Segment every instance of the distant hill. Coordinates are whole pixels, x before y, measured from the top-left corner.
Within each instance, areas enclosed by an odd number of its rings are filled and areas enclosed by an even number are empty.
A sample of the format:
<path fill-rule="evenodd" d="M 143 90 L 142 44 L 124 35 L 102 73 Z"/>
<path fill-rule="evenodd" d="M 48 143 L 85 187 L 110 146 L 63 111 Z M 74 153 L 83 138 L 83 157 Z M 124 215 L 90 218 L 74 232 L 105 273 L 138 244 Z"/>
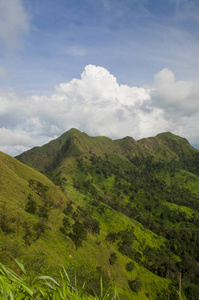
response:
<path fill-rule="evenodd" d="M 40 266 L 39 261 L 45 257 L 44 269 L 56 274 L 58 265 L 64 264 L 71 275 L 77 274 L 79 280 L 86 280 L 88 290 L 94 293 L 99 293 L 99 280 L 102 275 L 106 286 L 116 286 L 121 298 L 125 300 L 140 299 L 178 299 L 179 275 L 182 275 L 182 291 L 184 299 L 197 299 L 199 292 L 198 280 L 199 274 L 199 151 L 193 148 L 186 139 L 168 132 L 136 141 L 131 137 L 115 140 L 105 137 L 91 137 L 76 129 L 72 129 L 42 147 L 36 147 L 14 158 L 7 157 L 11 164 L 16 166 L 12 172 L 14 179 L 20 170 L 20 180 L 25 184 L 19 197 L 23 199 L 23 204 L 20 208 L 20 212 L 23 217 L 21 222 L 12 221 L 17 219 L 19 208 L 16 202 L 13 216 L 13 209 L 6 210 L 11 228 L 16 229 L 12 232 L 1 232 L 8 249 L 14 249 L 14 243 L 18 238 L 21 252 L 9 252 L 10 257 L 21 257 L 29 263 L 34 257 L 34 272 L 39 271 Z M 1 195 L 9 208 L 14 202 L 15 194 L 18 184 L 13 187 L 9 175 L 4 171 L 4 185 L 8 187 L 5 195 Z M 42 233 L 38 229 L 38 223 L 47 225 Z M 40 171 L 43 175 L 34 170 L 23 165 L 23 163 Z M 59 255 L 54 253 L 55 245 Z M 35 211 L 33 199 L 37 204 Z M 3 206 L 0 214 L 4 214 Z M 47 213 L 43 207 L 48 207 Z M 4 260 L 9 256 L 3 255 Z M 28 234 L 30 228 L 32 236 Z"/>

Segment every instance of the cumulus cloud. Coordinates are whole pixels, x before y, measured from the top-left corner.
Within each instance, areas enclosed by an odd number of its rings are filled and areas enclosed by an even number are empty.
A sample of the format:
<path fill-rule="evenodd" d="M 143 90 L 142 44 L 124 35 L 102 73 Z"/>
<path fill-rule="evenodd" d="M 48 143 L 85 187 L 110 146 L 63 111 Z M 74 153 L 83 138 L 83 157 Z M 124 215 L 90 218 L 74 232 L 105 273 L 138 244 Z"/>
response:
<path fill-rule="evenodd" d="M 28 32 L 30 19 L 28 15 L 23 6 L 22 0 L 0 0 L 0 42 L 2 42 L 7 51 L 12 51 L 21 47 L 22 43 L 22 39 L 24 35 Z"/>
<path fill-rule="evenodd" d="M 176 82 L 174 73 L 170 70 L 164 69 L 154 76 L 154 88 L 151 92 L 151 98 L 154 106 L 164 109 L 167 114 L 172 114 L 184 116 L 190 116 L 198 112 L 199 112 L 199 84 L 194 84 L 193 82 L 185 81 L 178 81 Z"/>
<path fill-rule="evenodd" d="M 25 131 L 14 129 L 8 129 L 4 127 L 3 127 L 1 128 L 0 129 L 0 138 L 1 142 L 0 143 L 0 151 L 7 153 L 11 154 L 10 155 L 23 152 L 34 146 L 33 142 L 27 132 Z"/>
<path fill-rule="evenodd" d="M 199 92 L 198 85 L 191 82 L 176 81 L 173 72 L 167 69 L 161 71 L 155 75 L 153 87 L 133 87 L 126 85 L 119 85 L 114 75 L 104 68 L 93 65 L 87 65 L 81 75 L 80 79 L 75 78 L 69 82 L 61 83 L 57 86 L 53 95 L 49 96 L 42 96 L 38 95 L 28 96 L 20 95 L 13 92 L 7 93 L 0 92 L 0 142 L 0 148 L 1 150 L 14 155 L 34 146 L 43 144 L 58 136 L 72 127 L 74 127 L 86 132 L 90 135 L 104 135 L 116 139 L 129 135 L 137 139 L 153 135 L 168 130 L 186 137 L 193 136 L 193 127 L 195 137 L 199 136 L 199 127 L 194 125 L 197 119 L 195 114 L 199 113 L 198 100 Z"/>

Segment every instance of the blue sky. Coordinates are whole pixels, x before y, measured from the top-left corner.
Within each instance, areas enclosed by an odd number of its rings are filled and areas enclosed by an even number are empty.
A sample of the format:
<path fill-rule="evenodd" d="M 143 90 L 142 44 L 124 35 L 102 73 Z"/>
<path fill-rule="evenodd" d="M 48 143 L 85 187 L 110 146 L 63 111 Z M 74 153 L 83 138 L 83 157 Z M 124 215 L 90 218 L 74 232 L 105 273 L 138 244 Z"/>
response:
<path fill-rule="evenodd" d="M 18 153 L 38 144 L 42 144 L 74 126 L 90 134 L 97 135 L 103 134 L 115 138 L 130 135 L 137 139 L 165 131 L 170 131 L 184 136 L 192 142 L 199 143 L 198 117 L 199 113 L 199 93 L 198 89 L 199 75 L 199 2 L 191 0 L 57 0 L 0 0 L 0 137 L 3 141 L 0 149 L 11 154 Z M 103 106 L 109 113 L 106 117 L 99 120 L 98 113 L 103 114 Z M 61 112 L 64 113 L 62 125 L 59 121 Z M 106 82 L 111 83 L 105 90 Z M 69 110 L 74 114 L 67 114 Z M 52 116 L 54 110 L 57 115 Z M 16 112 L 13 120 L 13 111 Z"/>

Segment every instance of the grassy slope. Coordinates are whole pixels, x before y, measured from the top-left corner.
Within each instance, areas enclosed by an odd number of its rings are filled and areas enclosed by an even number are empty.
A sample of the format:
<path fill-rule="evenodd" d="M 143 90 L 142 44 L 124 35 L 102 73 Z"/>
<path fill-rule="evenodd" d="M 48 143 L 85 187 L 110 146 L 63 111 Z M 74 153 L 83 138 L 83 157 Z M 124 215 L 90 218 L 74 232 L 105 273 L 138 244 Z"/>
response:
<path fill-rule="evenodd" d="M 57 216 L 60 212 L 55 208 L 62 205 L 68 201 L 59 188 L 54 185 L 50 180 L 43 175 L 37 171 L 24 165 L 6 154 L 0 153 L 0 178 L 1 190 L 0 194 L 1 212 L 5 210 L 9 220 L 13 218 L 12 229 L 16 232 L 9 235 L 1 234 L 1 240 L 13 244 L 13 249 L 10 251 L 6 251 L 4 256 L 5 260 L 9 258 L 15 255 L 14 243 L 17 243 L 18 239 L 20 241 L 19 246 L 19 253 L 24 253 L 26 252 L 24 243 L 21 238 L 24 233 L 22 225 L 24 221 L 26 221 L 33 226 L 37 221 L 35 216 L 28 213 L 24 211 L 27 200 L 28 195 L 32 194 L 39 207 L 42 205 L 42 198 L 34 191 L 29 186 L 29 180 L 32 179 L 40 182 L 44 185 L 49 187 L 47 194 L 48 199 L 53 202 L 53 206 L 51 216 L 55 210 L 56 217 L 50 224 L 51 231 L 53 232 L 55 227 L 57 227 Z M 52 262 L 56 252 L 51 250 L 52 245 L 46 246 L 44 241 L 42 244 L 40 241 L 32 244 L 31 248 L 37 249 L 38 243 L 41 243 L 41 249 L 38 246 L 38 250 L 44 249 L 51 254 L 47 256 L 51 257 Z M 19 236 L 16 235 L 17 220 L 19 219 Z"/>
<path fill-rule="evenodd" d="M 107 208 L 102 218 L 96 210 L 94 213 L 95 218 L 101 219 L 101 233 L 96 237 L 90 234 L 85 242 L 83 242 L 83 247 L 76 251 L 73 242 L 68 238 L 65 240 L 59 230 L 63 216 L 62 209 L 69 198 L 75 201 L 75 205 L 85 205 L 84 196 L 77 191 L 68 182 L 67 193 L 67 197 L 48 179 L 43 175 L 37 171 L 24 165 L 6 154 L 0 153 L 0 179 L 1 189 L 0 198 L 1 204 L 5 203 L 6 212 L 8 217 L 14 219 L 20 218 L 19 236 L 16 234 L 16 222 L 11 223 L 15 232 L 8 235 L 2 233 L 0 237 L 2 250 L 1 255 L 1 259 L 4 263 L 12 265 L 12 257 L 17 257 L 22 260 L 30 272 L 30 278 L 34 277 L 36 272 L 51 272 L 51 274 L 56 274 L 58 266 L 65 265 L 68 270 L 72 270 L 84 274 L 89 284 L 93 276 L 97 276 L 94 284 L 99 281 L 100 276 L 95 274 L 96 267 L 100 267 L 105 275 L 109 278 L 113 285 L 116 285 L 121 295 L 123 294 L 123 299 L 133 299 L 133 295 L 128 286 L 127 280 L 138 275 L 142 277 L 144 282 L 144 287 L 136 297 L 135 299 L 148 299 L 144 294 L 155 295 L 156 291 L 167 284 L 164 279 L 159 278 L 137 264 L 135 269 L 130 273 L 126 271 L 125 266 L 129 259 L 119 253 L 116 246 L 105 243 L 105 237 L 108 232 L 113 230 L 117 232 L 130 226 L 134 226 L 135 234 L 139 240 L 145 239 L 147 244 L 154 246 L 158 246 L 163 243 L 163 240 L 155 237 L 150 231 L 146 231 L 138 222 L 134 221 L 110 208 Z M 32 229 L 38 218 L 33 215 L 26 213 L 24 210 L 28 194 L 32 193 L 39 206 L 42 204 L 42 199 L 28 185 L 30 178 L 41 182 L 49 187 L 48 196 L 53 200 L 55 204 L 51 209 L 48 223 L 49 229 L 36 242 L 32 242 L 27 250 L 22 238 L 24 231 L 22 224 L 26 220 L 30 225 Z M 113 251 L 117 253 L 118 259 L 116 263 L 112 266 L 108 262 L 110 254 Z"/>
<path fill-rule="evenodd" d="M 155 299 L 155 293 L 168 285 L 169 281 L 155 275 L 136 263 L 136 268 L 130 273 L 126 271 L 125 265 L 129 258 L 121 254 L 116 243 L 109 247 L 103 244 L 106 234 L 111 231 L 119 231 L 133 226 L 135 235 L 137 239 L 132 243 L 135 250 L 142 253 L 144 249 L 144 242 L 151 247 L 160 248 L 165 242 L 164 238 L 159 237 L 135 220 L 124 215 L 123 209 L 130 201 L 132 195 L 134 199 L 131 205 L 140 211 L 142 218 L 150 218 L 153 222 L 157 221 L 160 215 L 164 213 L 166 206 L 168 214 L 173 213 L 185 212 L 186 218 L 191 220 L 193 214 L 198 217 L 198 212 L 186 206 L 165 201 L 164 194 L 154 196 L 159 190 L 150 191 L 150 185 L 155 183 L 148 180 L 152 175 L 166 184 L 164 188 L 170 189 L 174 184 L 180 188 L 185 187 L 194 193 L 198 193 L 199 187 L 198 175 L 188 172 L 189 166 L 183 165 L 185 160 L 189 160 L 193 162 L 198 153 L 196 149 L 192 148 L 186 140 L 170 133 L 160 134 L 153 138 L 143 139 L 137 142 L 129 137 L 114 141 L 105 137 L 91 137 L 73 128 L 54 141 L 42 147 L 30 150 L 16 158 L 21 161 L 42 171 L 64 190 L 68 198 L 73 200 L 78 205 L 92 207 L 94 217 L 101 221 L 101 233 L 96 239 L 102 243 L 97 246 L 95 237 L 90 235 L 84 246 L 76 252 L 71 241 L 67 240 L 70 249 L 67 253 L 67 261 L 74 268 L 72 257 L 76 259 L 76 265 L 80 267 L 82 256 L 88 269 L 93 268 L 93 264 L 106 269 L 105 273 L 113 278 L 121 293 L 130 299 L 148 299 Z M 81 187 L 79 192 L 73 187 L 74 179 L 80 183 L 90 181 L 92 186 L 96 188 L 98 195 L 105 199 L 105 214 L 100 214 L 97 207 L 92 205 L 93 197 L 91 192 Z M 141 277 L 143 284 L 141 291 L 133 296 L 128 287 L 127 280 L 133 279 L 137 276 Z M 108 258 L 111 251 L 117 252 L 118 261 L 111 267 L 108 263 Z M 112 199 L 116 199 L 121 206 L 120 210 L 110 208 Z M 134 186 L 134 179 L 138 191 L 125 193 L 124 187 Z M 117 168 L 120 175 L 122 185 L 121 192 L 117 187 Z M 126 178 L 126 172 L 137 174 L 131 183 Z M 183 223 L 174 224 L 166 219 L 166 226 L 179 228 Z M 170 163 L 178 162 L 182 164 L 175 167 L 175 171 L 171 171 Z M 97 162 L 93 166 L 92 159 L 97 157 Z M 179 261 L 178 257 L 174 255 L 175 259 Z M 152 215 L 154 210 L 157 216 Z M 143 178 L 144 182 L 145 186 L 141 183 Z M 100 253 L 105 253 L 102 257 Z M 101 172 L 105 170 L 105 174 Z"/>

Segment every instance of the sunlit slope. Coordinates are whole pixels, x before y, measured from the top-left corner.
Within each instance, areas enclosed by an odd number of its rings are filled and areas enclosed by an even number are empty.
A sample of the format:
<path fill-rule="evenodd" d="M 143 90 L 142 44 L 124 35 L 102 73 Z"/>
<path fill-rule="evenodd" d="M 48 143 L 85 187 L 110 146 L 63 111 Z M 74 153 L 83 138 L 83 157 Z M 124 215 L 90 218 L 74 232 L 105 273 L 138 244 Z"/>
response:
<path fill-rule="evenodd" d="M 34 169 L 30 168 L 11 157 L 1 152 L 0 155 L 0 228 L 1 250 L 0 259 L 6 262 L 10 262 L 10 259 L 17 257 L 31 255 L 31 248 L 35 249 L 35 253 L 33 256 L 33 261 L 37 252 L 46 252 L 47 258 L 45 259 L 52 259 L 56 253 L 51 244 L 46 244 L 46 242 L 38 238 L 42 236 L 42 230 L 39 229 L 39 224 L 43 223 L 43 231 L 44 229 L 44 225 L 54 234 L 54 230 L 57 225 L 57 219 L 59 216 L 60 212 L 58 208 L 64 206 L 68 201 L 67 197 L 62 193 L 60 189 L 56 186 L 46 177 Z M 49 211 L 45 213 L 49 214 L 49 220 L 44 220 L 44 216 L 42 216 L 42 210 L 45 206 L 49 207 Z M 31 206 L 33 204 L 32 212 L 30 214 Z M 32 233 L 28 236 L 28 229 Z M 33 211 L 34 206 L 36 211 Z M 25 238 L 25 233 L 28 237 Z"/>
<path fill-rule="evenodd" d="M 34 169 L 27 166 L 10 156 L 1 152 L 0 153 L 0 184 L 1 188 L 0 197 L 1 201 L 9 202 L 16 206 L 20 203 L 24 203 L 26 198 L 29 193 L 33 192 L 29 185 L 29 181 L 31 180 L 41 181 L 43 185 L 48 186 L 48 190 L 47 194 L 50 200 L 54 201 L 58 203 L 62 201 L 65 196 L 63 194 L 58 187 L 55 186 L 47 177 L 43 175 L 39 172 Z"/>
<path fill-rule="evenodd" d="M 98 246 L 93 244 L 89 239 L 83 243 L 83 247 L 76 252 L 83 253 L 88 241 L 90 250 L 86 252 L 85 259 L 92 260 L 93 254 L 93 249 L 100 249 L 101 253 L 108 253 L 106 249 L 110 249 L 109 256 L 105 255 L 102 261 L 108 261 L 105 273 L 111 280 L 115 280 L 119 271 L 120 275 L 117 282 L 122 295 L 133 299 L 131 293 L 138 299 L 164 299 L 164 296 L 174 298 L 178 295 L 177 283 L 179 279 L 179 274 L 182 273 L 182 290 L 188 299 L 196 299 L 199 292 L 198 280 L 199 266 L 199 151 L 190 146 L 187 140 L 168 132 L 137 141 L 130 137 L 126 137 L 115 141 L 105 137 L 91 137 L 75 129 L 71 129 L 59 138 L 41 147 L 25 152 L 16 158 L 43 172 L 73 201 L 73 205 L 79 208 L 70 217 L 73 223 L 76 217 L 86 226 L 85 215 L 92 210 L 92 218 L 96 218 L 100 224 L 101 231 L 97 235 Z M 148 278 L 154 278 L 154 284 L 161 289 L 155 291 L 154 286 L 150 292 L 148 287 L 154 285 L 147 283 Z M 97 272 L 104 270 L 102 265 L 98 262 Z M 81 211 L 83 206 L 86 210 L 83 217 Z M 71 241 L 67 235 L 67 241 Z M 164 281 L 163 286 L 159 283 Z M 148 286 L 146 291 L 144 285 Z M 131 264 L 127 266 L 127 261 Z"/>
<path fill-rule="evenodd" d="M 165 240 L 154 235 L 151 231 L 147 230 L 139 223 L 116 211 L 105 204 L 101 203 L 101 206 L 97 207 L 92 206 L 92 198 L 76 190 L 70 183 L 66 183 L 65 194 L 47 178 L 37 171 L 25 165 L 13 158 L 3 153 L 0 153 L 0 214 L 1 218 L 0 241 L 1 250 L 0 259 L 3 263 L 11 266 L 13 258 L 17 258 L 22 261 L 33 277 L 39 272 L 49 272 L 55 276 L 59 276 L 58 267 L 64 265 L 73 279 L 75 272 L 80 281 L 86 279 L 88 288 L 98 293 L 100 278 L 102 276 L 105 282 L 105 287 L 116 285 L 122 299 L 148 299 L 147 294 L 155 299 L 157 293 L 161 293 L 161 290 L 168 287 L 169 282 L 162 278 L 159 278 L 143 267 L 136 262 L 132 271 L 126 271 L 126 264 L 133 260 L 122 254 L 118 249 L 119 235 L 115 242 L 110 242 L 105 238 L 110 231 L 116 233 L 131 230 L 134 235 L 133 247 L 137 253 L 147 245 L 152 247 L 159 248 L 165 244 Z M 65 213 L 63 212 L 67 207 L 69 200 L 73 202 L 71 211 L 67 213 L 67 217 L 72 226 L 78 215 L 78 220 L 83 223 L 89 211 L 92 211 L 92 218 L 99 221 L 100 225 L 100 232 L 95 234 L 88 232 L 82 246 L 77 251 L 73 241 L 68 236 L 63 234 L 60 230 Z M 128 281 L 134 278 L 142 278 L 142 285 L 137 292 L 133 293 L 129 287 Z M 27 203 L 31 195 L 37 205 L 36 211 L 27 211 Z M 49 207 L 48 218 L 41 214 L 43 205 Z M 42 223 L 47 227 L 40 234 L 37 226 Z M 116 259 L 115 263 L 110 262 L 111 253 L 115 253 Z M 6 219 L 7 226 L 1 221 Z"/>
<path fill-rule="evenodd" d="M 94 138 L 90 137 L 85 133 L 83 133 L 76 129 L 72 129 L 62 135 L 58 138 L 41 147 L 36 147 L 28 151 L 27 151 L 16 157 L 19 160 L 28 165 L 33 166 L 37 169 L 43 172 L 49 169 L 53 169 L 64 160 L 71 156 L 74 157 L 84 154 L 94 153 L 97 155 L 102 155 L 105 153 L 109 153 L 113 151 L 118 151 L 117 147 L 111 139 L 104 137 L 100 137 Z"/>
<path fill-rule="evenodd" d="M 189 157 L 193 157 L 195 153 L 198 153 L 198 151 L 192 147 L 186 139 L 179 136 L 173 134 L 169 132 L 164 132 L 166 133 L 161 133 L 154 137 L 146 138 L 142 139 L 138 141 L 138 144 L 146 149 L 153 155 L 160 159 L 170 160 L 173 159 L 182 159 L 183 157 L 187 158 L 187 156 Z"/>
<path fill-rule="evenodd" d="M 135 157 L 142 158 L 153 157 L 153 159 L 166 160 L 168 161 L 174 159 L 178 160 L 188 156 L 188 158 L 194 158 L 198 151 L 191 146 L 186 139 L 180 137 L 168 132 L 159 134 L 155 137 L 147 138 L 136 141 L 131 137 L 127 137 L 114 141 L 109 138 L 100 136 L 101 137 L 91 137 L 86 134 L 76 129 L 71 129 L 63 134 L 58 138 L 41 147 L 36 147 L 29 150 L 16 157 L 17 159 L 26 164 L 35 168 L 44 173 L 49 173 L 50 171 L 55 169 L 68 159 L 80 156 L 82 157 L 94 155 L 99 156 L 105 156 L 118 157 L 124 160 L 130 159 Z"/>

